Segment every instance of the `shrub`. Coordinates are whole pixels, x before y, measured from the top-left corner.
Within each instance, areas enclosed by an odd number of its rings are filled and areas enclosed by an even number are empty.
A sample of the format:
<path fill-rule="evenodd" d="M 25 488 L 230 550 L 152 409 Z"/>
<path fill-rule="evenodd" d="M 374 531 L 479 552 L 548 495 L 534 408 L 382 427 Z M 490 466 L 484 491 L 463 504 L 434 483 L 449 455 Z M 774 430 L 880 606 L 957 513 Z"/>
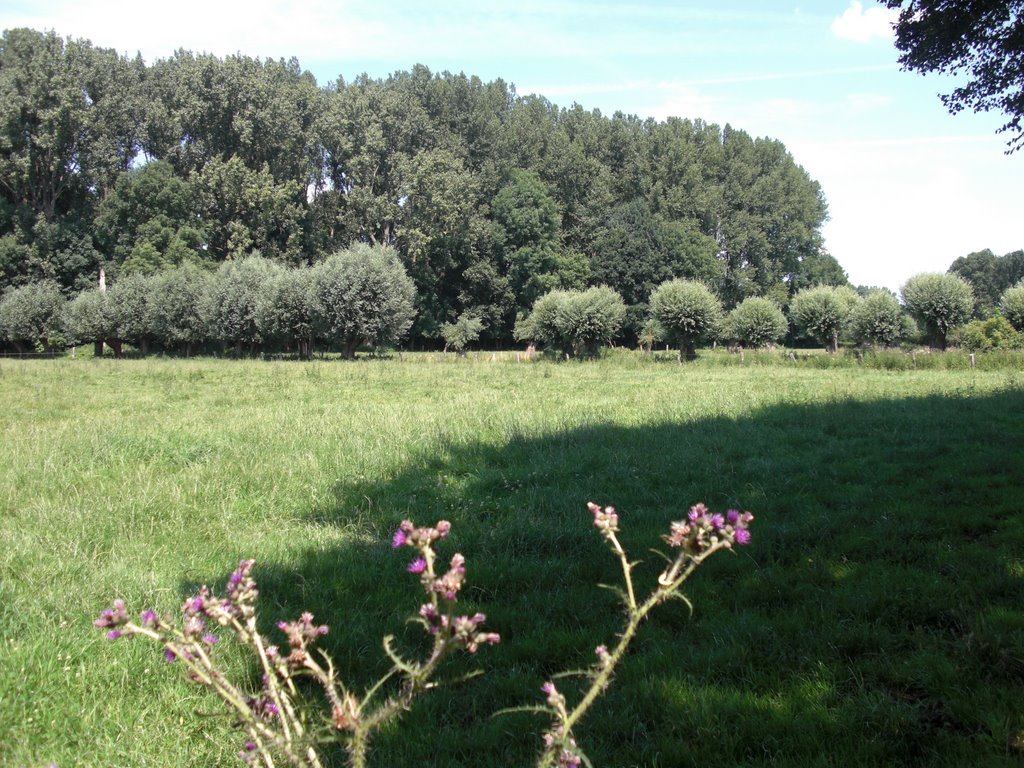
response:
<path fill-rule="evenodd" d="M 317 309 L 313 270 L 300 268 L 281 271 L 268 282 L 256 309 L 256 324 L 263 341 L 273 339 L 285 344 L 295 346 L 301 358 L 309 359 L 312 355 L 315 336 Z"/>
<path fill-rule="evenodd" d="M 968 283 L 958 275 L 947 273 L 925 273 L 911 277 L 902 288 L 903 299 L 909 311 L 925 326 L 931 342 L 942 350 L 946 348 L 948 335 L 951 330 L 967 321 L 971 316 L 974 305 L 973 291 Z"/>
<path fill-rule="evenodd" d="M 807 337 L 815 340 L 824 345 L 828 351 L 834 353 L 838 351 L 839 339 L 849 321 L 854 308 L 860 299 L 852 289 L 827 286 L 819 286 L 802 290 L 795 295 L 790 308 L 791 317 L 798 331 Z"/>
<path fill-rule="evenodd" d="M 788 323 L 784 314 L 774 302 L 764 297 L 748 297 L 730 312 L 726 326 L 728 335 L 744 346 L 751 347 L 762 347 L 771 345 L 784 337 L 788 329 Z"/>
<path fill-rule="evenodd" d="M 191 354 L 195 346 L 203 342 L 206 336 L 206 326 L 203 311 L 206 300 L 206 290 L 209 283 L 209 274 L 194 267 L 185 265 L 153 276 L 147 311 L 149 334 L 165 347 L 177 349 L 187 355 Z"/>
<path fill-rule="evenodd" d="M 1000 302 L 1000 308 L 1003 315 L 1012 325 L 1018 331 L 1024 332 L 1024 280 L 1014 286 L 1006 290 L 1002 296 Z"/>
<path fill-rule="evenodd" d="M 601 343 L 610 341 L 619 332 L 626 317 L 626 307 L 620 295 L 610 288 L 602 286 L 582 291 L 550 291 L 536 301 L 529 316 L 516 325 L 516 337 L 522 340 L 535 340 L 551 346 L 557 346 L 567 356 L 579 355 L 597 356 Z"/>
<path fill-rule="evenodd" d="M 873 291 L 857 304 L 852 312 L 851 323 L 854 338 L 858 343 L 881 346 L 893 346 L 904 336 L 905 326 L 905 314 L 896 297 L 885 291 Z"/>
<path fill-rule="evenodd" d="M 223 262 L 211 278 L 207 291 L 204 312 L 210 338 L 232 345 L 240 355 L 246 345 L 250 355 L 263 339 L 257 320 L 257 307 L 264 300 L 269 284 L 283 272 L 282 266 L 256 255 L 237 260 Z"/>
<path fill-rule="evenodd" d="M 98 288 L 83 291 L 65 306 L 63 314 L 63 326 L 67 340 L 71 343 L 94 343 L 97 355 L 102 355 L 104 342 L 112 339 L 116 355 L 120 353 L 120 346 L 116 341 L 116 323 L 107 292 Z"/>
<path fill-rule="evenodd" d="M 415 313 L 414 303 L 415 288 L 393 249 L 359 244 L 334 254 L 315 268 L 313 277 L 316 300 L 316 317 L 319 334 L 342 345 L 344 357 L 351 360 L 359 346 L 369 343 L 377 345 L 395 343 L 410 329 Z"/>
<path fill-rule="evenodd" d="M 7 291 L 0 300 L 0 333 L 20 349 L 24 346 L 40 351 L 48 350 L 62 343 L 62 311 L 66 301 L 55 282 L 44 281 L 29 284 Z"/>
<path fill-rule="evenodd" d="M 113 335 L 119 342 L 128 342 L 141 349 L 144 354 L 153 337 L 152 316 L 150 306 L 156 282 L 154 278 L 139 274 L 123 275 L 107 291 L 107 300 L 114 326 Z"/>
<path fill-rule="evenodd" d="M 652 317 L 662 329 L 666 341 L 677 346 L 680 352 L 680 360 L 694 358 L 697 344 L 713 338 L 722 320 L 722 307 L 717 297 L 702 283 L 683 279 L 674 279 L 661 284 L 652 292 L 649 303 Z"/>
<path fill-rule="evenodd" d="M 998 314 L 985 320 L 975 320 L 955 330 L 951 336 L 954 344 L 974 352 L 983 352 L 998 349 L 1011 349 L 1020 348 L 1024 342 L 1021 334 L 1017 332 L 1007 319 Z"/>
<path fill-rule="evenodd" d="M 444 323 L 441 328 L 441 333 L 444 340 L 446 349 L 450 348 L 461 355 L 463 355 L 467 346 L 478 339 L 484 328 L 484 323 L 478 316 L 463 312 L 454 323 Z"/>

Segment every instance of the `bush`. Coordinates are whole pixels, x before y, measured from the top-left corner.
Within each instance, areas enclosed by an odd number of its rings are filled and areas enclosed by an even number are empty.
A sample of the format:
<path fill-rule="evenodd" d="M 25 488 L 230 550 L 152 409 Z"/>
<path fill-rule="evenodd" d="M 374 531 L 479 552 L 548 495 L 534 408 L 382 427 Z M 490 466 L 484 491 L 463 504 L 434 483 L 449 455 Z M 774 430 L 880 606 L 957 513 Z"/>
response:
<path fill-rule="evenodd" d="M 852 331 L 856 342 L 876 346 L 893 346 L 904 336 L 905 326 L 905 314 L 896 297 L 885 291 L 873 291 L 855 306 L 851 319 Z"/>
<path fill-rule="evenodd" d="M 176 349 L 187 355 L 191 354 L 195 346 L 203 342 L 206 335 L 206 325 L 203 315 L 210 275 L 192 266 L 183 266 L 158 274 L 152 278 L 151 291 L 147 308 L 147 323 L 150 335 L 166 347 Z"/>
<path fill-rule="evenodd" d="M 26 285 L 7 291 L 0 300 L 0 335 L 14 343 L 19 349 L 25 346 L 38 351 L 49 351 L 52 347 L 62 344 L 62 311 L 66 301 L 55 282 L 44 281 Z"/>
<path fill-rule="evenodd" d="M 942 349 L 946 348 L 948 335 L 951 330 L 967 321 L 971 316 L 974 305 L 973 291 L 968 283 L 957 274 L 925 273 L 911 277 L 902 288 L 903 299 L 908 309 L 926 328 L 930 342 Z"/>
<path fill-rule="evenodd" d="M 441 332 L 445 345 L 446 350 L 450 348 L 461 355 L 464 354 L 467 346 L 478 339 L 484 328 L 484 324 L 482 320 L 474 315 L 467 313 L 462 313 L 454 323 L 446 323 L 442 325 Z"/>
<path fill-rule="evenodd" d="M 784 314 L 774 302 L 764 297 L 748 297 L 730 312 L 726 328 L 729 336 L 745 347 L 763 347 L 771 345 L 784 337 L 788 330 L 788 323 Z"/>
<path fill-rule="evenodd" d="M 263 341 L 272 340 L 289 345 L 294 345 L 300 357 L 308 359 L 312 356 L 317 310 L 313 269 L 290 269 L 282 271 L 269 281 L 256 308 L 256 324 Z"/>
<path fill-rule="evenodd" d="M 269 284 L 284 271 L 281 266 L 267 259 L 254 255 L 240 260 L 223 262 L 211 279 L 207 293 L 204 312 L 210 338 L 232 345 L 240 355 L 246 345 L 250 355 L 263 339 L 257 320 L 257 307 L 264 300 Z"/>
<path fill-rule="evenodd" d="M 536 301 L 530 315 L 516 326 L 516 337 L 522 340 L 534 340 L 550 345 L 559 347 L 566 356 L 598 356 L 600 344 L 611 341 L 619 332 L 626 317 L 626 307 L 620 295 L 612 289 L 603 286 L 581 291 L 550 291 Z"/>
<path fill-rule="evenodd" d="M 150 306 L 155 284 L 155 278 L 139 274 L 123 276 L 107 290 L 107 299 L 114 327 L 112 335 L 120 342 L 128 342 L 139 348 L 145 353 L 153 336 L 151 324 L 152 318 Z"/>
<path fill-rule="evenodd" d="M 843 287 L 819 286 L 802 290 L 795 295 L 790 308 L 791 317 L 797 329 L 802 335 L 815 340 L 824 345 L 829 352 L 837 353 L 840 336 L 848 324 L 854 309 L 860 300 L 859 296 L 851 289 Z"/>
<path fill-rule="evenodd" d="M 953 343 L 973 352 L 984 352 L 997 349 L 1015 349 L 1024 346 L 1024 339 L 1021 334 L 1017 332 L 1007 319 L 999 314 L 986 320 L 975 320 L 955 330 L 951 336 Z"/>
<path fill-rule="evenodd" d="M 666 341 L 677 346 L 680 351 L 680 358 L 693 359 L 697 344 L 713 338 L 722 321 L 722 307 L 717 297 L 702 283 L 681 279 L 674 279 L 661 284 L 652 292 L 650 300 L 651 315 L 661 328 Z"/>
<path fill-rule="evenodd" d="M 63 326 L 68 343 L 95 343 L 97 355 L 102 355 L 104 341 L 112 340 L 116 355 L 120 353 L 116 339 L 116 323 L 107 292 L 97 288 L 82 292 L 65 306 L 63 314 Z"/>
<path fill-rule="evenodd" d="M 415 288 L 393 249 L 359 244 L 334 254 L 314 269 L 317 329 L 323 338 L 341 343 L 345 359 L 352 359 L 359 346 L 369 343 L 379 345 L 395 343 L 409 330 L 415 314 L 414 302 Z"/>
<path fill-rule="evenodd" d="M 1024 280 L 1014 286 L 1006 290 L 1003 294 L 1000 301 L 1000 308 L 1003 315 L 1012 325 L 1018 331 L 1024 332 Z"/>

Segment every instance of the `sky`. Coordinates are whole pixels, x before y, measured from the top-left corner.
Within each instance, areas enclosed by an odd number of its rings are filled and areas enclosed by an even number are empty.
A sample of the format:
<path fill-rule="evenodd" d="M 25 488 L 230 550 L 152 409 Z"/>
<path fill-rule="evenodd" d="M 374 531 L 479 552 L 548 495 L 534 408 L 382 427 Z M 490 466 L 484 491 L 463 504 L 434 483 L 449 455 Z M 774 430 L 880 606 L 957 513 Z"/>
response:
<path fill-rule="evenodd" d="M 826 249 L 837 258 L 854 284 L 883 286 L 897 291 L 910 275 L 928 271 L 945 271 L 956 258 L 987 247 L 998 255 L 1024 248 L 1024 151 L 1005 156 L 1006 138 L 995 133 L 1005 121 L 999 113 L 950 115 L 937 97 L 956 86 L 949 78 L 901 71 L 891 32 L 892 13 L 873 0 L 808 0 L 799 3 L 770 0 L 615 0 L 436 0 L 279 0 L 150 2 L 140 20 L 140 5 L 119 0 L 0 0 L 1 26 L 48 29 L 154 62 L 181 48 L 197 52 L 297 59 L 323 85 L 340 77 L 350 80 L 363 72 L 378 78 L 417 65 L 512 83 L 520 95 L 536 93 L 563 107 L 577 104 L 610 115 L 617 111 L 661 120 L 673 116 L 731 125 L 757 137 L 777 138 L 824 191 L 831 214 L 823 229 Z"/>

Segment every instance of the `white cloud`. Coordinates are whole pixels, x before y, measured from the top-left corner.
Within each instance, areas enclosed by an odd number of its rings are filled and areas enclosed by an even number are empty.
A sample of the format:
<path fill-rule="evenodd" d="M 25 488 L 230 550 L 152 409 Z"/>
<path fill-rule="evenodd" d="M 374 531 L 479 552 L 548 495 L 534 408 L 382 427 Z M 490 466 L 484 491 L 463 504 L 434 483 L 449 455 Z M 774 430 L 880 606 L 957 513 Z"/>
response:
<path fill-rule="evenodd" d="M 859 0 L 853 0 L 845 12 L 834 20 L 831 26 L 832 31 L 837 37 L 858 42 L 868 42 L 876 38 L 888 39 L 893 36 L 892 24 L 898 16 L 898 11 L 874 5 L 865 10 Z"/>

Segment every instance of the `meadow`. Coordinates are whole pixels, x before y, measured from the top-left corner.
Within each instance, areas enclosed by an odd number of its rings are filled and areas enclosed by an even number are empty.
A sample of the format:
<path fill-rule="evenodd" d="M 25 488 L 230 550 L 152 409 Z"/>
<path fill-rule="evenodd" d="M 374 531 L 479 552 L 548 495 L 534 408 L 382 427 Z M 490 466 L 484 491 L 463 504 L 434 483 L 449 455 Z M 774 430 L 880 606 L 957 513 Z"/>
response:
<path fill-rule="evenodd" d="M 379 642 L 388 632 L 415 648 L 419 631 L 405 622 L 418 606 L 417 588 L 388 539 L 400 520 L 453 522 L 442 551 L 467 556 L 467 608 L 484 611 L 503 643 L 448 665 L 449 680 L 479 668 L 484 675 L 430 692 L 375 743 L 371 766 L 531 766 L 546 721 L 528 714 L 492 716 L 502 708 L 542 702 L 541 684 L 555 672 L 585 666 L 622 624 L 615 595 L 597 585 L 618 583 L 618 566 L 592 527 L 586 501 L 616 505 L 640 591 L 656 577 L 659 536 L 695 502 L 753 511 L 752 544 L 712 559 L 687 584 L 693 615 L 681 602 L 663 606 L 646 622 L 609 691 L 576 732 L 595 766 L 1016 766 L 1024 760 L 1024 373 L 1007 367 L 844 365 L 829 358 L 793 365 L 707 354 L 689 365 L 623 353 L 598 362 L 528 362 L 419 355 L 341 363 L 194 359 L 0 361 L 0 766 L 232 766 L 242 743 L 214 700 L 141 639 L 109 643 L 91 621 L 117 596 L 133 607 L 173 611 L 200 584 L 220 585 L 241 558 L 255 557 L 265 631 L 307 609 L 332 628 L 324 641 L 344 679 L 360 688 L 387 667 Z M 256 669 L 225 646 L 226 665 L 241 676 Z"/>

